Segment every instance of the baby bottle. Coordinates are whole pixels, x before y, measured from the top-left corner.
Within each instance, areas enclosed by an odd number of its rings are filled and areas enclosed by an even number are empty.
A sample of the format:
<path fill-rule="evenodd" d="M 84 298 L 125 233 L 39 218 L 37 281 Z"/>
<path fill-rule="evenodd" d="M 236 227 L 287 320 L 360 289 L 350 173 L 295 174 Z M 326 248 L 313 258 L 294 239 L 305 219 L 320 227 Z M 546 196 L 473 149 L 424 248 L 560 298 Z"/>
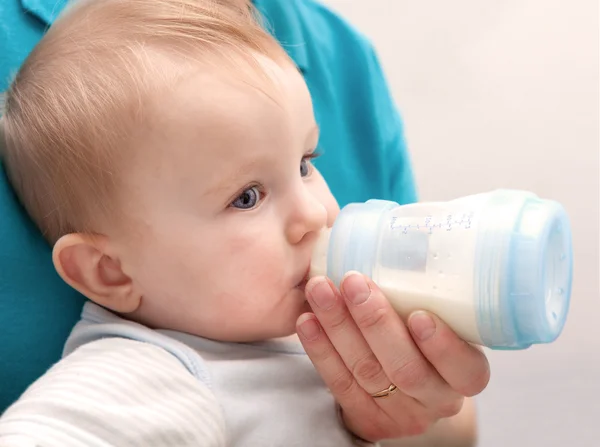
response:
<path fill-rule="evenodd" d="M 554 201 L 540 199 L 534 193 L 511 190 L 497 190 L 444 202 L 420 203 L 401 206 L 394 202 L 377 200 L 351 204 L 343 208 L 331 229 L 321 234 L 314 252 L 310 275 L 328 275 L 338 286 L 345 273 L 354 270 L 369 276 L 382 290 L 395 310 L 404 318 L 416 310 L 427 310 L 437 315 L 466 341 L 496 349 L 525 349 L 533 344 L 553 342 L 562 331 L 569 308 L 572 277 L 572 254 L 570 224 L 564 208 Z"/>

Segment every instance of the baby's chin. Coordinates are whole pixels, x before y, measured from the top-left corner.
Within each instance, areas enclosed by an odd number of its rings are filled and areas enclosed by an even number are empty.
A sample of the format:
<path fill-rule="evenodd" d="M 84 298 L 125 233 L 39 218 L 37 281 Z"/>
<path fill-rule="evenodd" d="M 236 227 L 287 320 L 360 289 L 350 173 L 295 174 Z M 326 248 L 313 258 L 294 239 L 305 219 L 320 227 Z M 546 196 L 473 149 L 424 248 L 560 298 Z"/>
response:
<path fill-rule="evenodd" d="M 311 312 L 311 309 L 307 301 L 304 300 L 294 309 L 286 315 L 281 315 L 278 317 L 267 317 L 262 323 L 258 331 L 252 334 L 248 333 L 246 338 L 243 334 L 237 334 L 238 340 L 231 340 L 239 342 L 259 342 L 274 339 L 288 338 L 296 336 L 296 322 L 301 315 L 307 312 Z"/>
<path fill-rule="evenodd" d="M 240 343 L 257 342 L 288 337 L 296 334 L 296 323 L 301 314 L 312 311 L 301 288 L 294 288 L 279 299 L 275 306 L 260 310 L 256 309 L 257 313 L 247 312 L 226 312 L 221 315 L 216 314 L 201 324 L 189 311 L 184 314 L 155 311 L 151 313 L 146 312 L 141 308 L 134 312 L 125 316 L 125 318 L 144 324 L 150 328 L 172 330 L 218 341 Z M 213 323 L 219 321 L 218 325 Z"/>
<path fill-rule="evenodd" d="M 304 301 L 301 307 L 300 307 L 292 314 L 288 317 L 283 317 L 280 324 L 273 324 L 270 328 L 266 325 L 264 336 L 258 338 L 254 341 L 262 341 L 272 339 L 277 339 L 295 337 L 297 332 L 296 325 L 298 318 L 303 314 L 307 312 L 312 312 L 308 302 Z"/>

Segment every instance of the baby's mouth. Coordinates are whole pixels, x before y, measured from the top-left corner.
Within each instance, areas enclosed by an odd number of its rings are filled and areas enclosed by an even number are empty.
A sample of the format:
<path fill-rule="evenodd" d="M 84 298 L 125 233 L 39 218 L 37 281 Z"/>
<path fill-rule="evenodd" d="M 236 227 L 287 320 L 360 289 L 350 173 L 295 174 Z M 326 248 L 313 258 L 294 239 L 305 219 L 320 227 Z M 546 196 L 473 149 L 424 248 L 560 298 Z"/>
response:
<path fill-rule="evenodd" d="M 303 279 L 301 282 L 296 285 L 296 287 L 304 292 L 305 290 L 306 285 L 308 281 L 308 279 Z"/>
<path fill-rule="evenodd" d="M 303 278 L 295 287 L 303 291 L 304 293 L 306 285 L 309 279 L 309 275 L 310 269 L 307 269 L 307 270 Z"/>

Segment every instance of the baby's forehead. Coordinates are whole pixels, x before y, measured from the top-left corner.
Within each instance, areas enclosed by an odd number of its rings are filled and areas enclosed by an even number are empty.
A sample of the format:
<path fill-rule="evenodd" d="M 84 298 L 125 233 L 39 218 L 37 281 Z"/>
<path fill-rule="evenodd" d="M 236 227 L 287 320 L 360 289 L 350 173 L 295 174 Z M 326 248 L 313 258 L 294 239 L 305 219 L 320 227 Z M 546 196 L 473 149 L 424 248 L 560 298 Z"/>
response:
<path fill-rule="evenodd" d="M 298 102 L 297 93 L 293 92 L 295 81 L 289 81 L 284 78 L 289 75 L 282 70 L 273 82 L 264 76 L 242 77 L 237 74 L 225 73 L 221 70 L 217 72 L 197 71 L 188 74 L 180 79 L 170 87 L 153 96 L 148 107 L 147 117 L 139 135 L 149 146 L 161 141 L 175 151 L 175 145 L 195 146 L 202 153 L 207 147 L 230 151 L 243 150 L 244 145 L 240 144 L 240 138 L 253 135 L 260 132 L 264 138 L 276 138 L 281 131 L 281 126 L 290 126 Z"/>
<path fill-rule="evenodd" d="M 306 150 L 303 145 L 308 132 L 315 127 L 310 96 L 302 78 L 293 65 L 282 66 L 266 61 L 269 70 L 252 77 L 243 77 L 238 73 L 200 69 L 192 70 L 180 77 L 173 87 L 154 100 L 152 107 L 154 111 L 140 130 L 135 141 L 137 156 L 132 164 L 148 182 L 160 179 L 172 182 L 172 176 L 178 176 L 183 180 L 197 176 L 207 179 L 220 176 L 223 171 L 234 172 L 285 160 L 289 153 L 296 159 L 298 150 Z"/>
<path fill-rule="evenodd" d="M 257 58 L 254 64 L 245 63 L 239 65 L 237 71 L 230 67 L 217 66 L 207 63 L 178 66 L 171 61 L 165 61 L 159 65 L 163 67 L 170 63 L 174 66 L 170 74 L 166 76 L 157 88 L 148 92 L 146 119 L 149 128 L 144 129 L 144 133 L 158 131 L 167 132 L 186 127 L 191 132 L 200 134 L 217 130 L 236 131 L 259 124 L 266 126 L 271 122 L 279 121 L 282 114 L 294 114 L 299 105 L 311 106 L 310 95 L 302 77 L 293 64 L 286 61 L 281 62 L 265 57 Z"/>

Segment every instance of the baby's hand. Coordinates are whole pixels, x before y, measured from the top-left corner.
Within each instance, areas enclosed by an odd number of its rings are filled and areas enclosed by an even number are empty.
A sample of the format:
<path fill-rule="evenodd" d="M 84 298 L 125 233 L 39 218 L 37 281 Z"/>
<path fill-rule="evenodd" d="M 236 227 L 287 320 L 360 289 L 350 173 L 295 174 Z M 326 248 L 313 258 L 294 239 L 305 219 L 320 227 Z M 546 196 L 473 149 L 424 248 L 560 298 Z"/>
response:
<path fill-rule="evenodd" d="M 372 281 L 360 274 L 349 274 L 342 283 L 340 293 L 330 280 L 323 277 L 313 278 L 306 286 L 306 296 L 315 314 L 302 314 L 297 323 L 299 336 L 307 353 L 339 404 L 347 427 L 360 438 L 371 441 L 424 434 L 438 419 L 456 415 L 461 409 L 465 396 L 478 395 L 486 386 L 489 379 L 489 363 L 482 352 L 459 338 L 449 327 L 436 317 L 422 312 L 415 313 L 409 319 L 410 331 L 392 308 L 380 290 Z"/>

